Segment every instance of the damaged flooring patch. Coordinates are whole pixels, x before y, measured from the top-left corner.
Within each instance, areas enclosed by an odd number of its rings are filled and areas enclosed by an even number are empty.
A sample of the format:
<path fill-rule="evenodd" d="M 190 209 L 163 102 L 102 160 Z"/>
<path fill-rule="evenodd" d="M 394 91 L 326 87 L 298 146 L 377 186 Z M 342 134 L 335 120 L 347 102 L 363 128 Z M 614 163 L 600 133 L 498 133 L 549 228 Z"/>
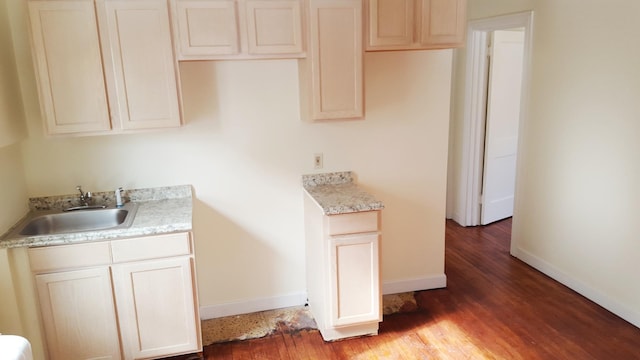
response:
<path fill-rule="evenodd" d="M 317 326 L 307 306 L 297 306 L 288 308 L 271 310 L 240 315 L 203 320 L 201 324 L 202 328 L 203 344 L 205 346 L 215 343 L 261 338 L 279 332 L 293 332 L 308 329 L 317 329 Z M 417 307 L 414 292 L 383 296 L 383 315 L 389 315 L 394 313 L 415 311 Z"/>
<path fill-rule="evenodd" d="M 202 321 L 203 346 L 215 343 L 242 340 L 265 337 L 278 331 L 296 331 L 304 329 L 318 329 L 308 307 L 302 306 L 258 312 L 247 314 L 211 319 Z"/>

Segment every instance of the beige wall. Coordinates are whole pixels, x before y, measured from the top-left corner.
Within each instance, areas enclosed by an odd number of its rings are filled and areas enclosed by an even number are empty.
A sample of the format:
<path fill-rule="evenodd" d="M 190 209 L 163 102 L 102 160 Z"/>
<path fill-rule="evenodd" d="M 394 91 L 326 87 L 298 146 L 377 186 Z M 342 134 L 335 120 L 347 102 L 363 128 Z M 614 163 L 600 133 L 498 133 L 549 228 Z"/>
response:
<path fill-rule="evenodd" d="M 20 87 L 16 66 L 16 61 L 13 49 L 13 43 L 10 25 L 10 18 L 8 15 L 8 8 L 4 0 L 0 0 L 0 50 L 0 88 L 0 148 L 14 143 L 22 139 L 25 135 Z"/>
<path fill-rule="evenodd" d="M 38 104 L 26 42 L 16 45 L 25 97 L 29 136 L 23 146 L 28 196 L 72 193 L 78 184 L 91 191 L 184 184 L 192 184 L 195 191 L 194 223 L 200 302 L 204 308 L 237 303 L 269 303 L 270 299 L 305 293 L 305 275 L 301 175 L 313 172 L 313 153 L 324 153 L 324 171 L 354 170 L 363 186 L 384 200 L 382 257 L 383 281 L 394 288 L 444 284 L 444 227 L 451 51 L 379 53 L 366 55 L 366 120 L 322 123 L 304 123 L 299 116 L 297 60 L 203 62 L 185 63 L 181 66 L 183 84 L 186 126 L 179 129 L 143 134 L 78 138 L 44 138 L 37 114 Z M 16 6 L 14 16 L 24 17 L 24 7 Z M 23 23 L 14 26 L 21 35 L 26 31 Z"/>
<path fill-rule="evenodd" d="M 23 160 L 19 142 L 25 135 L 24 126 L 24 117 L 14 54 L 7 7 L 4 0 L 0 0 L 0 56 L 0 204 L 0 234 L 5 232 L 27 212 L 27 199 L 26 180 L 24 175 Z M 10 263 L 7 249 L 0 249 L 0 305 L 0 333 L 18 334 L 23 335 L 25 330 L 19 312 L 18 299 L 15 294 L 14 278 Z"/>
<path fill-rule="evenodd" d="M 634 224 L 640 211 L 640 141 L 640 108 L 636 99 L 640 91 L 640 45 L 637 40 L 640 35 L 640 25 L 635 17 L 640 11 L 640 3 L 634 0 L 617 0 L 612 2 L 573 0 L 543 0 L 514 4 L 510 1 L 470 0 L 469 17 L 473 19 L 533 9 L 535 14 L 530 110 L 521 132 L 522 141 L 512 241 L 516 244 L 515 255 L 578 291 L 640 327 L 640 288 L 635 286 L 640 269 L 640 244 Z M 460 107 L 462 100 L 459 80 L 456 84 L 456 111 L 453 148 L 459 149 Z M 458 53 L 456 70 L 464 59 L 464 53 Z"/>

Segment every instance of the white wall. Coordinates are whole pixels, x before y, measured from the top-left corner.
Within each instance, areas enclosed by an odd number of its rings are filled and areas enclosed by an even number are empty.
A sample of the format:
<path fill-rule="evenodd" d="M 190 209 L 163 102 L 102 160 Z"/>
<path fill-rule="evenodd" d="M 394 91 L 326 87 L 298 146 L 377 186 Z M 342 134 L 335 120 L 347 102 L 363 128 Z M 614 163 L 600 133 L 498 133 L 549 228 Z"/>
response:
<path fill-rule="evenodd" d="M 4 0 L 0 0 L 0 65 L 0 204 L 0 234 L 4 233 L 27 212 L 27 201 L 26 180 L 24 175 L 23 160 L 19 140 L 25 136 L 24 125 L 24 116 L 13 48 L 13 43 L 9 23 L 8 9 Z M 19 334 L 24 334 L 22 320 L 19 315 L 19 309 L 18 300 L 14 292 L 14 279 L 9 261 L 8 251 L 0 248 L 0 305 L 0 333 Z"/>
<path fill-rule="evenodd" d="M 80 138 L 44 138 L 39 116 L 28 116 L 29 138 L 23 143 L 28 196 L 72 193 L 78 184 L 91 191 L 111 190 L 118 186 L 133 188 L 192 183 L 195 190 L 194 225 L 200 304 L 215 316 L 217 308 L 239 303 L 234 309 L 238 312 L 257 304 L 283 304 L 272 299 L 298 299 L 305 293 L 302 190 L 300 184 L 302 174 L 313 172 L 313 153 L 324 153 L 324 171 L 354 170 L 362 186 L 379 196 L 387 204 L 383 216 L 382 271 L 386 289 L 405 291 L 444 285 L 444 225 L 449 98 L 452 51 L 430 51 L 366 54 L 366 120 L 319 123 L 304 123 L 299 116 L 297 60 L 198 62 L 181 64 L 186 126 L 179 129 L 142 134 Z M 28 114 L 37 114 L 38 104 L 26 42 L 16 45 L 18 61 Z M 14 8 L 15 16 L 24 17 L 24 7 Z M 15 30 L 22 33 L 26 32 L 24 23 Z"/>
<path fill-rule="evenodd" d="M 640 107 L 636 98 L 640 91 L 640 43 L 636 40 L 640 35 L 640 25 L 636 19 L 640 9 L 640 3 L 634 0 L 599 1 L 567 0 L 542 0 L 520 3 L 521 7 L 494 0 L 470 0 L 469 18 L 473 19 L 531 9 L 535 11 L 533 58 L 530 110 L 521 132 L 522 141 L 512 238 L 517 256 L 640 327 L 640 287 L 636 286 L 640 267 L 640 244 L 634 224 L 640 211 L 640 142 Z M 457 91 L 455 125 L 461 122 L 459 109 L 462 99 Z M 457 62 L 464 61 L 464 54 L 457 54 Z M 460 134 L 455 129 L 456 149 Z"/>

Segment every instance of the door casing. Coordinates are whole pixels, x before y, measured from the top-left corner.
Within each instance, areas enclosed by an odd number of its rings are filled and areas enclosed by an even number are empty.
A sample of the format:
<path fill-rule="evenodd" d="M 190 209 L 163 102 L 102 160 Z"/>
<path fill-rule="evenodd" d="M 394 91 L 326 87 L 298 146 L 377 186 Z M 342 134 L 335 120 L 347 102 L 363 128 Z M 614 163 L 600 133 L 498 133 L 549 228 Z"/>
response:
<path fill-rule="evenodd" d="M 523 28 L 525 32 L 524 39 L 523 75 L 522 83 L 521 108 L 519 123 L 518 149 L 522 148 L 522 135 L 526 130 L 526 119 L 528 112 L 529 86 L 530 82 L 533 26 L 533 11 L 519 13 L 469 21 L 466 48 L 467 52 L 465 70 L 464 109 L 462 129 L 463 137 L 461 153 L 462 157 L 459 170 L 460 177 L 456 195 L 458 199 L 457 203 L 460 208 L 453 212 L 456 216 L 454 220 L 464 226 L 475 226 L 480 224 L 480 205 L 482 177 L 482 170 L 484 139 L 484 126 L 486 106 L 485 100 L 487 77 L 487 44 L 490 31 Z M 514 222 L 517 221 L 518 181 L 519 176 L 522 172 L 520 158 L 524 155 L 518 150 L 518 156 L 516 174 L 516 192 L 514 211 Z M 514 240 L 510 247 L 514 250 Z"/>

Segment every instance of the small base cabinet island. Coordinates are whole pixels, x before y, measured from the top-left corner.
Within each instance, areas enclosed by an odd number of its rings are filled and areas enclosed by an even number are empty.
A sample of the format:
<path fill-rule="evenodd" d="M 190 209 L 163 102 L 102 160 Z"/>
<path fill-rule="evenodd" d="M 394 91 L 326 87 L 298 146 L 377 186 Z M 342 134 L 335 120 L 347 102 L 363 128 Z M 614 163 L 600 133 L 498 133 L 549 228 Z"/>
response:
<path fill-rule="evenodd" d="M 351 172 L 334 173 L 303 176 L 306 249 L 308 303 L 323 339 L 329 341 L 364 335 L 377 335 L 380 321 L 382 320 L 380 280 L 380 230 L 382 203 L 353 183 Z"/>
<path fill-rule="evenodd" d="M 46 360 L 88 359 L 110 359 L 114 360 L 153 359 L 202 352 L 202 344 L 198 305 L 193 236 L 191 229 L 191 189 L 189 185 L 165 188 L 128 190 L 126 194 L 136 208 L 131 226 L 110 229 L 39 235 L 20 235 L 23 221 L 0 240 L 0 246 L 25 251 L 28 262 L 26 273 L 33 279 L 33 293 L 25 295 L 37 298 L 36 304 L 42 335 L 33 338 L 42 338 Z M 55 208 L 61 205 L 68 206 L 72 200 L 50 197 L 30 200 L 32 209 Z M 93 193 L 107 203 L 113 200 L 110 193 Z M 43 211 L 34 209 L 25 219 L 32 219 Z"/>

